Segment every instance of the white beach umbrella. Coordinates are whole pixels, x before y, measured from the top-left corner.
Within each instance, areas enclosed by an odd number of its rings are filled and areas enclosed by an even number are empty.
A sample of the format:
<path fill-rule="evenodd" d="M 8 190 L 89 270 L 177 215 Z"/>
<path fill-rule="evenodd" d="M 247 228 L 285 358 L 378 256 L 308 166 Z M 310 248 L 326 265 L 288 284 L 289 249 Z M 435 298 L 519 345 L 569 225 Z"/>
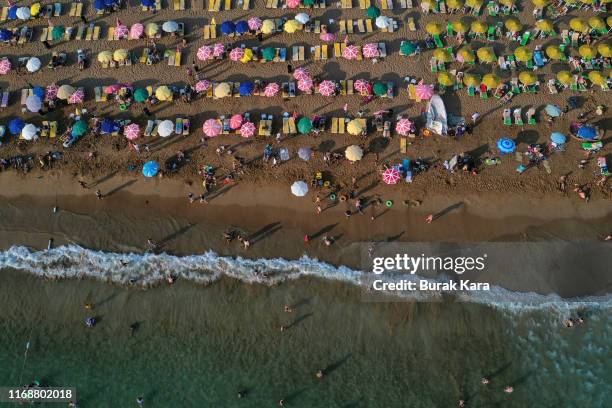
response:
<path fill-rule="evenodd" d="M 38 128 L 32 124 L 26 124 L 22 130 L 21 135 L 24 140 L 29 140 L 27 141 L 36 140 L 38 137 Z"/>
<path fill-rule="evenodd" d="M 390 24 L 390 20 L 388 17 L 384 16 L 380 16 L 376 18 L 375 23 L 378 28 L 383 29 L 388 28 Z"/>
<path fill-rule="evenodd" d="M 306 24 L 310 19 L 310 17 L 308 14 L 304 13 L 300 13 L 295 16 L 295 20 L 302 24 Z"/>
<path fill-rule="evenodd" d="M 303 181 L 297 181 L 292 184 L 291 189 L 292 194 L 299 197 L 302 197 L 306 195 L 308 191 L 308 185 Z"/>
<path fill-rule="evenodd" d="M 26 65 L 26 69 L 30 72 L 32 73 L 38 71 L 41 67 L 41 62 L 39 58 L 35 57 L 31 57 L 27 62 Z"/>
<path fill-rule="evenodd" d="M 174 129 L 174 123 L 170 120 L 163 120 L 158 126 L 158 132 L 159 136 L 163 137 L 167 137 L 171 135 L 173 133 Z"/>
<path fill-rule="evenodd" d="M 40 97 L 36 95 L 31 95 L 26 98 L 26 106 L 29 111 L 35 113 L 40 111 L 42 107 L 42 101 Z"/>
<path fill-rule="evenodd" d="M 30 17 L 31 16 L 30 9 L 29 7 L 21 7 L 17 9 L 16 14 L 17 18 L 18 18 L 22 20 L 28 20 Z"/>
<path fill-rule="evenodd" d="M 178 31 L 178 23 L 174 21 L 167 21 L 163 23 L 162 28 L 163 31 L 169 33 L 173 33 L 177 31 Z"/>

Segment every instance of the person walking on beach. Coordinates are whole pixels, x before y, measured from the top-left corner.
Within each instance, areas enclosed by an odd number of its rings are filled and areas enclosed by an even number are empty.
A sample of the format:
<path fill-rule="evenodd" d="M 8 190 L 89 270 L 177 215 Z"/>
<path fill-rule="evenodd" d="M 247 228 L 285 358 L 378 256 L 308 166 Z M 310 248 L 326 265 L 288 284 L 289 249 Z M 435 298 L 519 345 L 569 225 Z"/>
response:
<path fill-rule="evenodd" d="M 104 197 L 100 190 L 96 190 L 95 194 L 98 200 L 102 200 Z"/>
<path fill-rule="evenodd" d="M 84 181 L 80 180 L 78 182 L 80 186 L 84 189 L 88 189 L 88 187 L 86 183 Z"/>
<path fill-rule="evenodd" d="M 477 122 L 480 117 L 480 114 L 477 112 L 475 112 L 471 115 L 473 126 L 476 126 Z"/>
<path fill-rule="evenodd" d="M 322 209 L 320 205 L 317 205 L 316 208 L 316 214 L 319 215 L 322 213 Z"/>
<path fill-rule="evenodd" d="M 434 219 L 434 216 L 435 215 L 431 214 L 427 216 L 425 220 L 428 224 L 432 223 Z"/>
<path fill-rule="evenodd" d="M 152 238 L 147 238 L 147 244 L 149 248 L 152 251 L 154 251 L 158 248 L 159 244 L 152 240 Z"/>
<path fill-rule="evenodd" d="M 139 407 L 143 407 L 144 405 L 144 397 L 142 396 L 138 396 L 140 397 L 137 397 L 136 401 Z"/>

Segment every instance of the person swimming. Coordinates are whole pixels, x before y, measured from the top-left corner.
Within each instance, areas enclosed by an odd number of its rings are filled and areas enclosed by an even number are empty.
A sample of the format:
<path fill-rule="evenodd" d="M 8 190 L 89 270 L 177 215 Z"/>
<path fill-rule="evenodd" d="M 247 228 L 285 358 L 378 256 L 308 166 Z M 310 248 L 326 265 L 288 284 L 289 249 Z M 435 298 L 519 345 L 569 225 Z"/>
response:
<path fill-rule="evenodd" d="M 514 390 L 512 386 L 507 386 L 504 388 L 504 392 L 509 394 L 510 392 L 511 394 Z"/>
<path fill-rule="evenodd" d="M 325 375 L 323 370 L 319 369 L 319 371 L 318 369 L 315 375 L 317 379 L 323 379 Z"/>
<path fill-rule="evenodd" d="M 91 328 L 95 326 L 96 322 L 96 318 L 94 317 L 87 317 L 85 320 L 85 322 L 86 326 Z"/>
<path fill-rule="evenodd" d="M 247 390 L 242 390 L 238 391 L 238 398 L 246 398 L 247 396 Z"/>
<path fill-rule="evenodd" d="M 486 385 L 490 384 L 490 380 L 486 377 L 483 377 L 481 380 L 481 384 Z"/>

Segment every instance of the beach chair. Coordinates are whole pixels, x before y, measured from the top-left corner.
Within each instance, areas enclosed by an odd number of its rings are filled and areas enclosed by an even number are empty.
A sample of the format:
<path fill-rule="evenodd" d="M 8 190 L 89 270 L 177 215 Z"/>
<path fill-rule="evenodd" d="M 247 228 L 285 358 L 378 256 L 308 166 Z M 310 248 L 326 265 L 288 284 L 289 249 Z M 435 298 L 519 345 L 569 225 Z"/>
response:
<path fill-rule="evenodd" d="M 515 108 L 513 112 L 514 120 L 514 124 L 519 126 L 523 126 L 524 125 L 522 117 L 522 109 L 520 108 Z"/>
<path fill-rule="evenodd" d="M 85 32 L 85 27 L 87 27 L 83 24 L 80 24 L 78 28 L 75 36 L 75 40 L 79 40 L 77 41 L 83 40 L 83 36 Z"/>
<path fill-rule="evenodd" d="M 387 56 L 386 49 L 386 44 L 383 42 L 379 42 L 378 44 L 379 54 L 380 58 L 384 58 Z"/>
<path fill-rule="evenodd" d="M 146 127 L 144 131 L 144 136 L 146 137 L 150 137 L 152 134 L 153 129 L 155 125 L 155 122 L 152 120 L 148 120 L 147 123 Z"/>
<path fill-rule="evenodd" d="M 184 11 L 185 9 L 185 0 L 173 0 L 173 7 L 175 11 Z M 177 120 L 178 122 L 178 119 Z M 182 122 L 181 123 L 182 125 Z"/>
<path fill-rule="evenodd" d="M 547 83 L 550 95 L 551 94 L 557 94 L 558 92 L 555 79 L 549 79 Z"/>
<path fill-rule="evenodd" d="M 338 134 L 344 134 L 346 130 L 345 131 L 346 123 L 346 118 L 338 118 Z"/>
<path fill-rule="evenodd" d="M 373 31 L 373 26 L 372 19 L 366 19 L 365 22 L 366 28 L 366 32 L 368 33 L 372 33 Z"/>
<path fill-rule="evenodd" d="M 412 32 L 416 31 L 416 27 L 415 25 L 414 18 L 413 17 L 409 17 L 407 20 L 407 24 L 408 30 Z"/>
<path fill-rule="evenodd" d="M 108 28 L 107 39 L 109 41 L 113 41 L 116 39 L 115 36 L 115 27 L 111 26 Z"/>
<path fill-rule="evenodd" d="M 107 100 L 107 94 L 106 94 L 101 86 L 97 86 L 99 87 L 94 87 L 94 91 L 95 99 L 96 102 L 106 102 Z"/>
<path fill-rule="evenodd" d="M 468 86 L 467 88 L 467 92 L 468 96 L 475 96 L 476 90 L 477 89 L 473 86 Z"/>
<path fill-rule="evenodd" d="M 53 16 L 55 17 L 59 17 L 61 16 L 62 8 L 62 4 L 60 3 L 55 3 L 53 6 Z"/>
<path fill-rule="evenodd" d="M 334 56 L 335 58 L 339 58 L 342 57 L 341 44 L 339 43 L 334 43 Z"/>
<path fill-rule="evenodd" d="M 354 93 L 354 81 L 352 80 L 348 80 L 346 81 L 347 95 L 353 95 Z"/>
<path fill-rule="evenodd" d="M 3 90 L 0 102 L 0 108 L 5 109 L 3 108 L 7 108 L 9 101 L 9 91 Z"/>
<path fill-rule="evenodd" d="M 526 46 L 528 43 L 530 39 L 531 34 L 530 31 L 526 31 L 522 36 L 520 42 L 521 46 Z"/>
<path fill-rule="evenodd" d="M 415 84 L 412 84 L 412 83 L 408 85 L 409 99 L 416 101 L 414 102 L 419 102 L 421 101 L 419 97 L 418 97 L 416 93 L 416 89 Z"/>
<path fill-rule="evenodd" d="M 327 44 L 323 44 L 322 46 L 321 44 L 321 60 L 327 60 L 328 58 L 328 46 Z"/>
<path fill-rule="evenodd" d="M 511 113 L 510 109 L 504 109 L 502 114 L 503 118 L 503 123 L 505 126 L 509 126 L 512 125 Z"/>
<path fill-rule="evenodd" d="M 245 10 L 245 11 L 250 9 L 250 0 L 243 0 L 242 9 Z"/>
<path fill-rule="evenodd" d="M 351 9 L 353 7 L 352 4 L 352 0 L 341 0 L 341 8 L 346 9 Z"/>
<path fill-rule="evenodd" d="M 8 20 L 9 7 L 5 6 L 6 7 L 2 7 L 2 10 L 0 16 L 0 21 L 4 22 Z"/>
<path fill-rule="evenodd" d="M 142 52 L 142 54 L 139 60 L 140 63 L 143 64 L 147 64 L 149 55 L 150 53 L 150 49 L 148 48 L 144 48 Z"/>
<path fill-rule="evenodd" d="M 441 35 L 436 34 L 432 36 L 435 44 L 437 48 L 444 48 L 444 44 L 440 36 Z"/>
<path fill-rule="evenodd" d="M 340 20 L 339 23 L 339 34 L 341 35 L 345 35 L 347 31 L 346 30 L 346 20 Z"/>
<path fill-rule="evenodd" d="M 331 133 L 334 134 L 338 134 L 338 126 L 339 118 L 335 117 L 332 118 Z"/>

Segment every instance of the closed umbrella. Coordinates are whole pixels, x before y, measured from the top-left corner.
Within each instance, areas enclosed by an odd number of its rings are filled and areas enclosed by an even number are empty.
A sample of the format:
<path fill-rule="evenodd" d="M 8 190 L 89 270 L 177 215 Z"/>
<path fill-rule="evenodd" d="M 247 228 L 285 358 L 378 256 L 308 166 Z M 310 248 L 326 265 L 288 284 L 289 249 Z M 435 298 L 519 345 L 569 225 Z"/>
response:
<path fill-rule="evenodd" d="M 263 21 L 262 24 L 261 30 L 263 34 L 270 34 L 275 31 L 275 24 L 273 20 L 271 19 L 267 19 Z"/>
<path fill-rule="evenodd" d="M 30 141 L 38 139 L 38 128 L 32 124 L 26 124 L 23 128 L 21 132 L 21 137 L 25 140 Z"/>
<path fill-rule="evenodd" d="M 530 61 L 533 57 L 533 51 L 523 46 L 522 46 L 515 48 L 514 55 L 519 62 L 525 62 Z"/>
<path fill-rule="evenodd" d="M 432 85 L 420 84 L 418 84 L 415 88 L 415 93 L 419 99 L 424 100 L 428 100 L 432 97 L 434 93 L 434 89 Z"/>
<path fill-rule="evenodd" d="M 241 136 L 247 138 L 252 137 L 255 133 L 256 127 L 252 122 L 248 121 L 244 123 L 243 123 L 240 128 L 240 132 Z"/>
<path fill-rule="evenodd" d="M 310 19 L 309 15 L 305 13 L 300 13 L 295 16 L 295 20 L 301 24 L 307 24 Z"/>
<path fill-rule="evenodd" d="M 373 58 L 378 57 L 380 53 L 379 52 L 378 44 L 372 43 L 368 43 L 363 46 L 362 49 L 363 56 L 366 58 Z"/>
<path fill-rule="evenodd" d="M 309 158 L 310 160 L 312 154 L 312 150 L 310 148 L 306 147 L 302 147 L 298 149 L 298 157 L 305 161 L 309 161 Z"/>
<path fill-rule="evenodd" d="M 263 23 L 261 19 L 258 17 L 252 17 L 250 18 L 249 18 L 247 23 L 248 23 L 249 28 L 254 31 L 257 31 L 261 29 Z"/>
<path fill-rule="evenodd" d="M 438 78 L 437 79 L 439 84 L 445 86 L 453 86 L 455 83 L 455 77 L 451 74 L 447 72 L 442 72 L 438 74 Z"/>
<path fill-rule="evenodd" d="M 554 45 L 550 45 L 545 49 L 546 55 L 550 58 L 554 60 L 561 60 L 564 56 L 564 55 L 559 46 Z"/>
<path fill-rule="evenodd" d="M 156 89 L 155 94 L 156 98 L 161 101 L 168 101 L 173 99 L 173 93 L 168 86 L 162 85 Z"/>
<path fill-rule="evenodd" d="M 355 162 L 361 160 L 363 156 L 363 150 L 360 146 L 354 145 L 349 145 L 345 150 L 345 157 L 350 161 Z"/>
<path fill-rule="evenodd" d="M 303 181 L 297 181 L 292 184 L 291 189 L 292 194 L 298 197 L 302 197 L 306 195 L 308 192 L 308 185 Z"/>
<path fill-rule="evenodd" d="M 148 161 L 143 165 L 142 174 L 146 177 L 155 177 L 158 173 L 160 169 L 160 164 L 154 161 Z"/>
<path fill-rule="evenodd" d="M 136 102 L 141 103 L 145 102 L 148 98 L 149 94 L 147 90 L 143 88 L 137 88 L 134 92 L 134 98 Z"/>
<path fill-rule="evenodd" d="M 390 26 L 391 22 L 389 18 L 381 15 L 382 16 L 377 17 L 375 21 L 375 23 L 376 27 L 382 29 L 386 29 Z"/>
<path fill-rule="evenodd" d="M 211 86 L 211 82 L 207 80 L 200 80 L 195 84 L 195 88 L 196 92 L 201 93 L 207 91 Z"/>
<path fill-rule="evenodd" d="M 531 72 L 526 71 L 519 73 L 519 81 L 525 85 L 529 86 L 530 85 L 534 85 L 537 80 L 537 79 L 536 75 Z"/>
<path fill-rule="evenodd" d="M 65 29 L 64 26 L 60 26 L 62 25 L 53 27 L 52 32 L 52 39 L 53 41 L 57 41 L 63 38 L 65 33 Z"/>
<path fill-rule="evenodd" d="M 323 80 L 319 85 L 318 89 L 321 95 L 324 96 L 331 96 L 335 94 L 335 91 L 336 87 L 334 82 L 327 80 Z"/>
<path fill-rule="evenodd" d="M 254 89 L 254 83 L 249 81 L 244 82 L 240 83 L 239 90 L 240 96 L 250 96 L 252 93 Z"/>
<path fill-rule="evenodd" d="M 168 137 L 174 133 L 174 123 L 170 120 L 163 120 L 158 126 L 158 132 L 159 136 L 164 137 Z"/>
<path fill-rule="evenodd" d="M 74 123 L 74 124 L 72 128 L 71 135 L 73 137 L 80 137 L 84 135 L 87 132 L 88 128 L 87 122 L 83 120 L 79 120 Z"/>
<path fill-rule="evenodd" d="M 249 26 L 247 21 L 241 20 L 236 23 L 236 32 L 240 35 L 242 35 L 248 32 L 249 30 Z"/>
<path fill-rule="evenodd" d="M 415 53 L 417 49 L 416 45 L 413 42 L 409 41 L 405 41 L 401 43 L 400 50 L 400 54 L 404 56 L 408 56 L 411 55 Z"/>
<path fill-rule="evenodd" d="M 69 97 L 68 102 L 71 104 L 76 104 L 83 103 L 83 102 L 85 98 L 84 90 L 82 89 L 78 89 Z"/>
<path fill-rule="evenodd" d="M 208 60 L 213 58 L 213 49 L 212 47 L 207 45 L 203 45 L 198 49 L 197 54 L 197 58 L 201 61 L 203 61 Z"/>
<path fill-rule="evenodd" d="M 581 46 L 580 46 L 578 51 L 579 51 L 580 56 L 586 59 L 594 59 L 597 54 L 597 49 L 596 47 L 585 44 Z"/>
<path fill-rule="evenodd" d="M 545 108 L 545 111 L 549 116 L 554 117 L 558 117 L 560 116 L 562 112 L 561 108 L 557 105 L 548 104 Z"/>
<path fill-rule="evenodd" d="M 267 47 L 262 50 L 262 56 L 264 60 L 269 62 L 273 60 L 276 56 L 276 49 L 271 47 Z"/>
<path fill-rule="evenodd" d="M 408 135 L 410 132 L 412 127 L 412 123 L 409 119 L 402 118 L 396 123 L 396 127 L 395 128 L 397 133 L 404 136 Z"/>
<path fill-rule="evenodd" d="M 298 130 L 301 134 L 305 134 L 309 133 L 312 129 L 313 125 L 312 121 L 308 118 L 306 117 L 302 117 L 298 122 L 297 126 Z"/>
<path fill-rule="evenodd" d="M 349 134 L 354 135 L 358 135 L 362 134 L 364 130 L 362 125 L 360 121 L 353 119 L 347 125 L 347 130 Z"/>
<path fill-rule="evenodd" d="M 380 82 L 376 82 L 373 87 L 374 94 L 377 96 L 383 96 L 387 95 L 388 89 L 388 87 L 386 83 Z"/>
<path fill-rule="evenodd" d="M 551 141 L 556 144 L 559 145 L 565 144 L 567 140 L 567 137 L 563 134 L 559 132 L 553 132 L 551 135 Z"/>
<path fill-rule="evenodd" d="M 354 89 L 361 93 L 364 93 L 369 91 L 371 85 L 369 81 L 365 79 L 359 79 L 354 82 Z"/>
<path fill-rule="evenodd" d="M 0 75 L 5 75 L 9 73 L 11 69 L 12 65 L 9 59 L 7 58 L 0 60 Z"/>
<path fill-rule="evenodd" d="M 431 22 L 426 24 L 426 32 L 431 35 L 440 35 L 443 31 L 444 30 L 443 26 L 439 23 L 433 22 Z"/>
<path fill-rule="evenodd" d="M 393 167 L 386 169 L 383 174 L 382 177 L 384 183 L 390 185 L 396 184 L 401 178 L 401 174 L 398 169 L 397 169 Z"/>
<path fill-rule="evenodd" d="M 231 60 L 235 61 L 239 61 L 244 55 L 244 49 L 240 47 L 236 47 L 231 50 L 229 56 Z"/>
<path fill-rule="evenodd" d="M 294 73 L 293 74 L 294 79 L 299 81 L 305 78 L 310 78 L 310 73 L 308 69 L 300 67 L 300 68 L 295 69 Z"/>
<path fill-rule="evenodd" d="M 301 24 L 298 21 L 294 20 L 290 20 L 284 23 L 284 31 L 291 34 L 296 32 L 297 31 L 301 28 Z"/>
<path fill-rule="evenodd" d="M 159 32 L 159 28 L 158 24 L 154 23 L 148 23 L 146 26 L 145 30 L 148 37 L 155 37 Z"/>
<path fill-rule="evenodd" d="M 216 98 L 221 98 L 229 96 L 231 94 L 231 90 L 229 84 L 224 82 L 222 82 L 217 85 L 214 90 L 214 94 Z"/>
<path fill-rule="evenodd" d="M 511 139 L 507 138 L 502 138 L 498 139 L 496 144 L 498 149 L 501 154 L 507 154 L 512 153 L 516 150 L 516 146 L 515 142 Z"/>
<path fill-rule="evenodd" d="M 62 100 L 68 100 L 71 95 L 75 92 L 75 88 L 70 85 L 66 84 L 59 86 L 57 93 L 57 97 Z"/>
<path fill-rule="evenodd" d="M 556 77 L 559 82 L 565 85 L 568 85 L 572 83 L 573 79 L 573 78 L 572 74 L 568 71 L 564 70 L 557 73 Z"/>
<path fill-rule="evenodd" d="M 18 118 L 13 118 L 9 123 L 9 130 L 12 135 L 16 135 L 20 134 L 25 125 L 25 123 L 22 119 Z"/>
<path fill-rule="evenodd" d="M 355 45 L 348 45 L 350 46 L 346 46 L 342 52 L 342 55 L 344 58 L 349 60 L 356 59 L 359 54 L 359 48 Z"/>
<path fill-rule="evenodd" d="M 312 79 L 308 77 L 305 78 L 298 81 L 298 89 L 303 92 L 310 92 L 313 87 L 314 84 Z"/>
<path fill-rule="evenodd" d="M 278 83 L 268 83 L 264 89 L 264 95 L 267 97 L 272 97 L 276 96 L 279 92 L 280 91 L 280 87 Z"/>
<path fill-rule="evenodd" d="M 222 126 L 220 122 L 216 119 L 209 119 L 204 122 L 203 126 L 203 130 L 204 134 L 208 137 L 213 137 L 217 136 L 221 133 L 222 129 Z"/>
<path fill-rule="evenodd" d="M 113 56 L 113 60 L 117 62 L 121 62 L 125 61 L 128 57 L 128 51 L 125 49 L 118 49 L 114 51 Z"/>
<path fill-rule="evenodd" d="M 129 37 L 132 39 L 140 39 L 142 36 L 144 32 L 144 28 L 143 24 L 139 23 L 135 23 L 135 24 L 131 26 L 130 31 Z"/>
<path fill-rule="evenodd" d="M 29 58 L 26 64 L 26 68 L 28 72 L 32 73 L 37 71 L 39 70 L 41 66 L 41 62 L 39 58 L 35 57 L 30 57 L 32 58 Z"/>
<path fill-rule="evenodd" d="M 136 140 L 140 135 L 140 129 L 139 125 L 135 123 L 132 123 L 124 127 L 123 135 L 129 140 Z"/>
<path fill-rule="evenodd" d="M 381 13 L 380 9 L 375 6 L 371 6 L 367 8 L 366 12 L 366 16 L 371 19 L 375 19 L 381 15 Z"/>
<path fill-rule="evenodd" d="M 221 24 L 221 31 L 223 35 L 230 35 L 234 33 L 236 28 L 234 23 L 230 21 L 226 21 Z"/>
<path fill-rule="evenodd" d="M 229 126 L 230 124 L 230 129 L 235 130 L 239 130 L 243 123 L 243 116 L 240 114 L 234 114 L 230 119 Z"/>

